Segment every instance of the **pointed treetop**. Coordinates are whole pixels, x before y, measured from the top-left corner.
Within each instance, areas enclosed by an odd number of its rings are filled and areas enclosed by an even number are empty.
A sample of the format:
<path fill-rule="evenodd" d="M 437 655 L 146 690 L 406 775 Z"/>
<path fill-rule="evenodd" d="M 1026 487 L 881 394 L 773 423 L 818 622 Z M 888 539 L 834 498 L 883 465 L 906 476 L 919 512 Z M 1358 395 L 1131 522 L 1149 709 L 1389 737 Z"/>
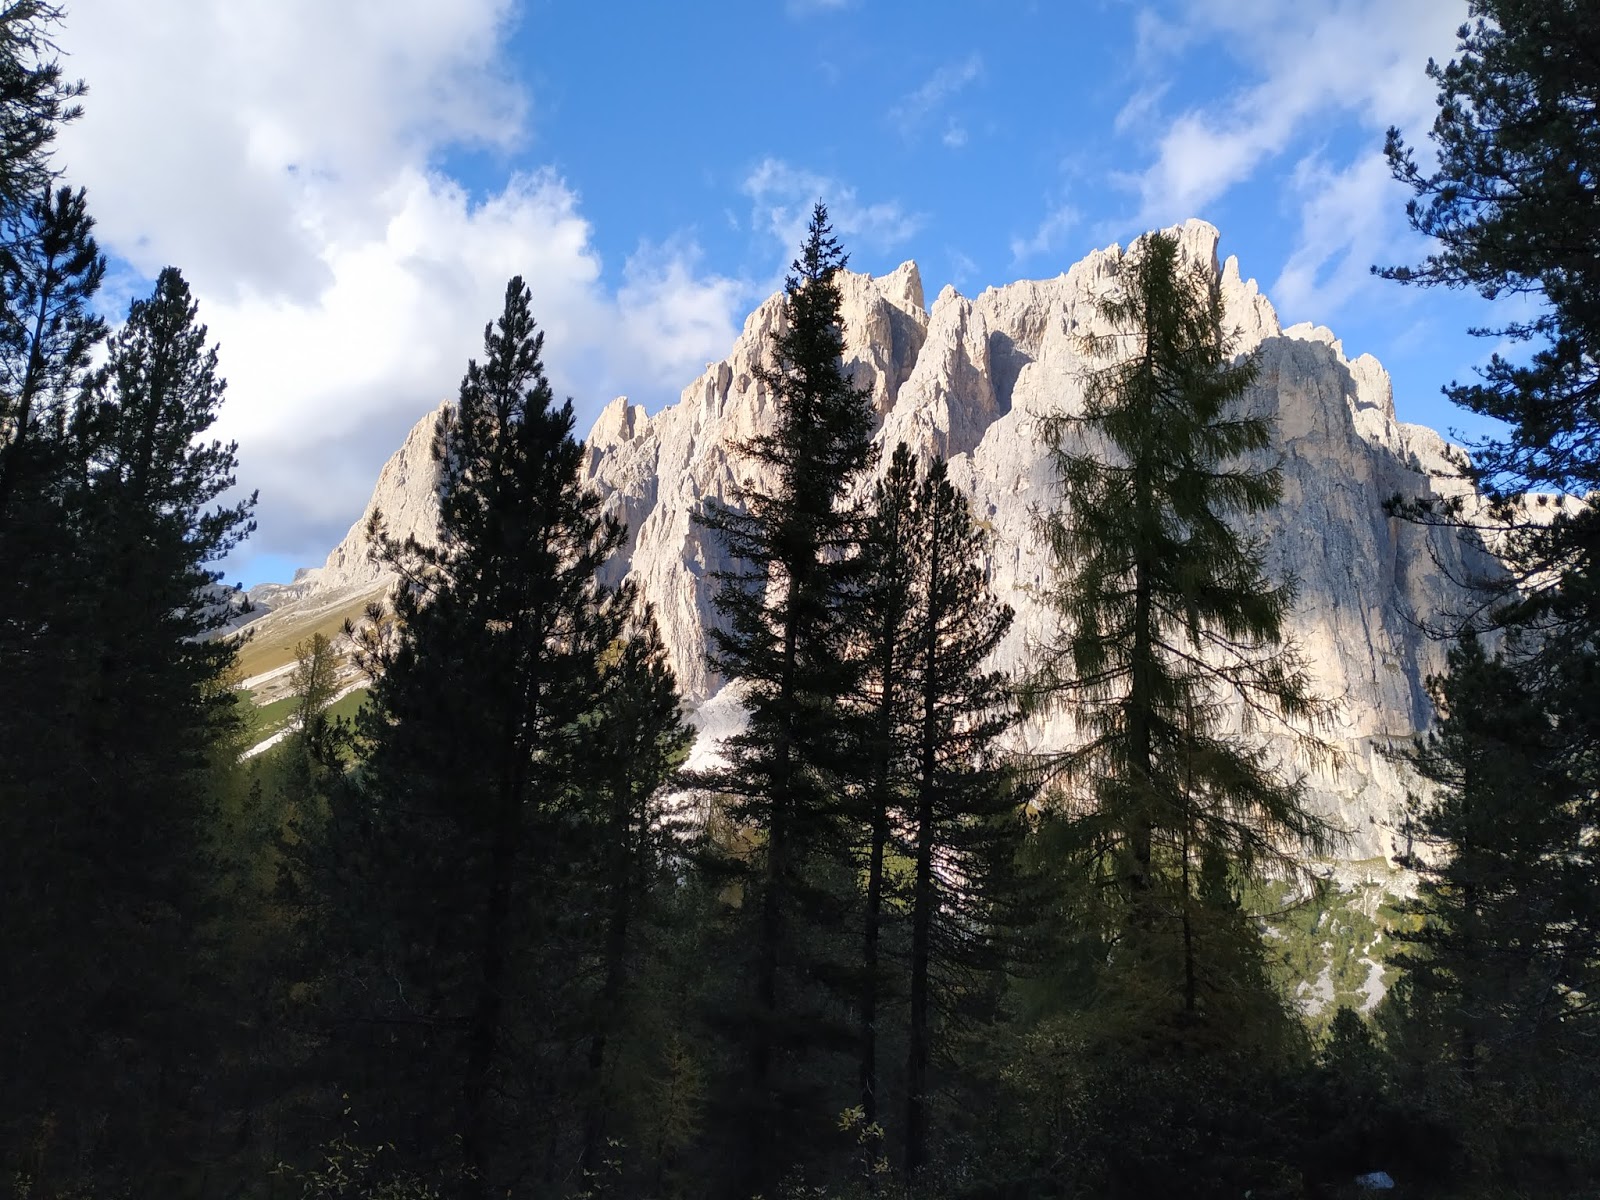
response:
<path fill-rule="evenodd" d="M 800 255 L 792 264 L 791 269 L 795 274 L 787 280 L 788 289 L 792 292 L 800 286 L 802 281 L 825 281 L 848 264 L 848 257 L 832 230 L 825 203 L 819 198 L 815 203 Z"/>

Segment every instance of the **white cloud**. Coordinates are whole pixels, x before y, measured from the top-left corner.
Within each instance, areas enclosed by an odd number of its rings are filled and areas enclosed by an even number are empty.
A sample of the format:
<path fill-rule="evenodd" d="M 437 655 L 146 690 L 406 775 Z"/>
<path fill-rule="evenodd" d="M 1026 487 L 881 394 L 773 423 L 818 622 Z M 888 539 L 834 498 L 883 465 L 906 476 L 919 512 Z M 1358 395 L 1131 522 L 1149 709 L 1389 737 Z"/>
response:
<path fill-rule="evenodd" d="M 983 72 L 983 58 L 974 52 L 962 60 L 940 66 L 922 84 L 899 100 L 888 112 L 888 120 L 907 138 L 915 137 L 924 123 L 948 101 L 981 76 Z M 947 132 L 945 139 L 946 145 L 962 145 L 966 138 L 963 130 L 959 141 L 952 143 Z"/>
<path fill-rule="evenodd" d="M 1067 235 L 1077 226 L 1081 219 L 1080 211 L 1069 204 L 1061 204 L 1048 213 L 1031 235 L 1024 237 L 1012 237 L 1010 247 L 1014 267 L 1019 267 L 1031 260 L 1057 252 L 1064 246 Z"/>
<path fill-rule="evenodd" d="M 1257 69 L 1258 81 L 1177 116 L 1157 143 L 1154 163 L 1130 181 L 1140 196 L 1138 223 L 1148 228 L 1203 214 L 1207 204 L 1251 177 L 1264 162 L 1284 152 L 1311 125 L 1345 115 L 1376 131 L 1393 122 L 1412 128 L 1425 124 L 1432 111 L 1432 86 L 1420 68 L 1429 56 L 1447 56 L 1466 8 L 1462 0 L 1339 0 L 1323 6 L 1283 5 L 1271 0 L 1192 0 L 1185 16 L 1188 37 L 1201 35 L 1233 48 L 1234 55 Z M 1169 47 L 1184 41 L 1157 22 Z"/>
<path fill-rule="evenodd" d="M 897 201 L 860 202 L 855 189 L 827 176 L 793 166 L 783 160 L 770 157 L 759 163 L 747 176 L 741 188 L 752 201 L 751 228 L 767 230 L 787 255 L 800 245 L 815 202 L 820 199 L 827 205 L 831 224 L 848 248 L 853 244 L 880 251 L 892 249 L 908 241 L 924 223 L 920 215 L 906 212 Z"/>
<path fill-rule="evenodd" d="M 680 239 L 663 245 L 642 245 L 624 266 L 624 281 L 616 297 L 623 345 L 612 350 L 621 353 L 622 380 L 629 377 L 671 380 L 683 385 L 694 379 L 707 363 L 725 354 L 737 331 L 731 320 L 756 298 L 747 281 L 695 273 L 702 254 L 696 243 Z"/>
<path fill-rule="evenodd" d="M 979 276 L 980 266 L 972 257 L 960 250 L 952 247 L 946 247 L 946 254 L 949 261 L 950 283 L 960 290 L 969 286 L 970 282 Z"/>
<path fill-rule="evenodd" d="M 1381 289 L 1385 303 L 1400 303 L 1393 284 L 1375 280 L 1370 271 L 1371 264 L 1405 259 L 1411 250 L 1398 238 L 1395 222 L 1373 218 L 1399 208 L 1395 185 L 1383 159 L 1375 154 L 1361 158 L 1342 169 L 1332 167 L 1321 157 L 1313 154 L 1296 165 L 1292 185 L 1300 206 L 1301 223 L 1296 245 L 1269 292 L 1289 323 L 1305 319 L 1325 320 L 1364 293 Z"/>
<path fill-rule="evenodd" d="M 1191 35 L 1182 23 L 1165 19 L 1153 9 L 1144 6 L 1135 15 L 1135 61 L 1142 66 L 1151 67 L 1171 57 L 1183 49 Z"/>
<path fill-rule="evenodd" d="M 499 59 L 513 0 L 354 0 L 329 6 L 316 0 L 77 0 L 61 37 L 72 72 L 90 80 L 88 112 L 62 139 L 61 161 L 73 182 L 87 184 L 103 244 L 148 277 L 170 261 L 190 279 L 231 386 L 218 433 L 241 442 L 241 480 L 262 490 L 261 529 L 244 553 L 316 562 L 360 511 L 379 467 L 411 424 L 456 387 L 468 357 L 481 353 L 482 329 L 500 310 L 507 276 L 525 275 L 546 340 L 545 362 L 558 392 L 576 396 L 582 425 L 617 391 L 657 403 L 732 343 L 745 297 L 735 281 L 700 275 L 692 240 L 639 248 L 610 292 L 577 194 L 550 170 L 518 174 L 488 197 L 473 197 L 430 165 L 450 146 L 517 149 L 527 138 L 531 100 L 509 81 Z"/>
<path fill-rule="evenodd" d="M 1269 293 L 1288 319 L 1327 322 L 1382 289 L 1386 305 L 1405 302 L 1370 276 L 1370 264 L 1413 260 L 1419 245 L 1403 220 L 1403 190 L 1393 183 L 1380 152 L 1384 128 L 1396 123 L 1416 137 L 1423 135 L 1435 112 L 1434 87 L 1422 68 L 1428 58 L 1449 58 L 1466 11 L 1465 0 L 1335 0 L 1319 5 L 1286 5 L 1274 0 L 1182 0 L 1159 16 L 1146 9 L 1135 17 L 1139 67 L 1134 88 L 1113 125 L 1120 138 L 1149 137 L 1150 160 L 1143 171 L 1118 177 L 1135 198 L 1137 213 L 1105 227 L 1112 236 L 1208 215 L 1208 207 L 1235 189 L 1250 187 L 1264 218 L 1290 221 L 1296 237 Z M 1161 111 L 1205 56 L 1231 59 L 1236 85 L 1173 114 Z M 1286 162 L 1290 168 L 1287 188 L 1278 176 Z"/>
<path fill-rule="evenodd" d="M 1113 131 L 1119 136 L 1125 136 L 1136 130 L 1141 130 L 1154 123 L 1158 115 L 1159 106 L 1168 89 L 1169 83 L 1162 82 L 1136 89 L 1118 112 L 1113 121 Z"/>

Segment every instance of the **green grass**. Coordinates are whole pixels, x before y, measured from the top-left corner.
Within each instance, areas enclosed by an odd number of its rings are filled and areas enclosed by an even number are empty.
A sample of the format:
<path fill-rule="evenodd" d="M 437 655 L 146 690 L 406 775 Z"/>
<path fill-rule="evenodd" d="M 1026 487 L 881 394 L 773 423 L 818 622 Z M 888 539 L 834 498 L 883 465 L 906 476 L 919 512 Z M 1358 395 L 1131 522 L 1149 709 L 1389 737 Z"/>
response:
<path fill-rule="evenodd" d="M 253 745 L 280 729 L 290 717 L 298 701 L 296 697 L 289 696 L 265 705 L 259 705 L 249 701 L 239 707 L 249 735 L 249 744 Z"/>
<path fill-rule="evenodd" d="M 281 730 L 291 717 L 298 702 L 297 697 L 289 696 L 265 705 L 258 705 L 247 702 L 241 706 L 241 716 L 245 719 L 247 734 L 247 745 L 255 745 Z M 327 711 L 331 717 L 352 720 L 368 698 L 367 688 L 361 687 L 336 701 Z"/>
<path fill-rule="evenodd" d="M 1314 986 L 1326 970 L 1333 992 L 1333 1000 L 1307 1022 L 1315 1029 L 1326 1024 L 1340 1006 L 1362 1007 L 1367 999 L 1364 987 L 1370 972 L 1369 960 L 1384 967 L 1385 984 L 1394 976 L 1386 961 L 1394 945 L 1389 932 L 1404 920 L 1381 883 L 1373 882 L 1343 892 L 1336 884 L 1317 889 L 1314 895 L 1297 904 L 1289 903 L 1288 888 L 1281 884 L 1270 885 L 1258 903 L 1269 931 L 1266 944 L 1281 983 L 1293 994 L 1300 981 Z M 1376 919 L 1366 914 L 1373 909 Z"/>
<path fill-rule="evenodd" d="M 366 704 L 369 695 L 366 687 L 361 687 L 342 698 L 329 707 L 327 711 L 330 717 L 348 720 L 353 720 L 359 710 Z"/>
<path fill-rule="evenodd" d="M 347 619 L 356 620 L 363 615 L 368 604 L 383 594 L 382 587 L 353 599 L 347 604 L 326 612 L 300 614 L 291 609 L 281 614 L 269 614 L 259 622 L 245 628 L 238 657 L 240 675 L 246 679 L 294 662 L 298 646 L 320 632 L 331 640 L 340 633 Z"/>

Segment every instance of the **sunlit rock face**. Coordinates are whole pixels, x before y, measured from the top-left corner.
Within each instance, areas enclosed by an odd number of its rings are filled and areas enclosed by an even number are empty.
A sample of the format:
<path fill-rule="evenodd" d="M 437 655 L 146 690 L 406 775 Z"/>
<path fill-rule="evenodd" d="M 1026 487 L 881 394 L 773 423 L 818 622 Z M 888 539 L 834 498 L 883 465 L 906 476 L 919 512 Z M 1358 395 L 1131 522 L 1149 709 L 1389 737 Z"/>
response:
<path fill-rule="evenodd" d="M 1432 474 L 1446 471 L 1444 442 L 1433 430 L 1396 421 L 1388 375 L 1370 355 L 1349 359 L 1329 330 L 1304 324 L 1283 329 L 1270 303 L 1230 258 L 1219 263 L 1215 228 L 1193 220 L 1176 229 L 1184 257 L 1215 273 L 1239 353 L 1259 352 L 1259 375 L 1246 403 L 1275 420 L 1276 444 L 1260 465 L 1281 465 L 1284 502 L 1249 531 L 1263 540 L 1271 575 L 1298 580 L 1298 600 L 1289 630 L 1309 662 L 1320 692 L 1337 704 L 1325 735 L 1342 753 L 1308 777 L 1312 800 L 1351 831 L 1341 856 L 1356 859 L 1387 853 L 1406 783 L 1384 751 L 1427 725 L 1431 712 L 1424 680 L 1443 668 L 1444 648 L 1417 625 L 1465 606 L 1458 580 L 1493 568 L 1479 549 L 1385 515 L 1385 498 L 1430 494 Z M 886 276 L 842 275 L 847 361 L 878 415 L 882 465 L 896 442 L 949 459 L 951 478 L 972 496 L 974 512 L 993 536 L 987 569 L 996 593 L 1018 612 L 1013 630 L 997 654 L 997 666 L 1020 672 L 1030 645 L 1054 636 L 1054 618 L 1040 596 L 1053 585 L 1053 569 L 1035 534 L 1036 513 L 1061 501 L 1036 433 L 1037 416 L 1081 407 L 1085 383 L 1084 335 L 1103 330 L 1095 302 L 1117 286 L 1126 252 L 1115 247 L 1092 253 L 1056 279 L 1017 282 L 968 299 L 947 288 L 927 307 L 917 267 L 908 262 Z M 773 424 L 773 399 L 757 375 L 784 318 L 776 295 L 751 314 L 729 354 L 685 388 L 678 403 L 653 416 L 619 398 L 605 408 L 588 436 L 587 477 L 630 531 L 611 575 L 631 574 L 654 607 L 682 687 L 707 736 L 726 732 L 738 719 L 737 698 L 705 664 L 704 647 L 723 548 L 693 517 L 705 499 L 736 503 L 740 488 L 770 483 L 737 447 Z M 385 468 L 370 507 L 383 510 L 394 533 L 428 535 L 436 505 L 430 414 Z M 361 586 L 378 577 L 366 554 L 364 517 L 321 569 L 303 581 L 312 588 Z M 1078 736 L 1069 714 L 1061 713 L 1020 732 L 1029 747 L 1061 747 Z M 1288 754 L 1288 735 L 1260 727 L 1249 729 Z"/>

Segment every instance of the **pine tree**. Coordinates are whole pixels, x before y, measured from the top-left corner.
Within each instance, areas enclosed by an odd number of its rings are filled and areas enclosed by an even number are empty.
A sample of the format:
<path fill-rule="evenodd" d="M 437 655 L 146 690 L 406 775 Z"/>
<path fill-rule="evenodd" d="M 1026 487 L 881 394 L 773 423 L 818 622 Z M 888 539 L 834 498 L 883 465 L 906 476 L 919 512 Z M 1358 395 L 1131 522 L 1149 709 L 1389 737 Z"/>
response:
<path fill-rule="evenodd" d="M 1022 830 L 1017 791 L 996 742 L 1017 717 L 1008 678 L 984 666 L 1011 626 L 1013 611 L 993 598 L 985 573 L 986 538 L 971 516 L 968 500 L 951 485 L 943 460 L 934 461 L 916 492 L 912 516 L 915 600 L 909 624 L 910 720 L 906 745 L 908 793 L 903 817 L 896 821 L 912 871 L 910 888 L 909 1033 L 906 1075 L 905 1172 L 912 1177 L 929 1162 L 930 1069 L 942 1024 L 957 1025 L 992 989 L 986 985 L 1006 965 L 1005 931 L 1017 923 L 1012 886 Z"/>
<path fill-rule="evenodd" d="M 355 1044 L 359 1088 L 388 1138 L 408 1145 L 424 1162 L 456 1148 L 468 1195 L 484 1195 L 531 1170 L 553 1171 L 562 1139 L 576 1137 L 569 1114 L 585 1015 L 576 1005 L 586 943 L 572 864 L 590 861 L 589 825 L 567 802 L 573 791 L 562 743 L 592 701 L 603 599 L 596 574 L 620 543 L 621 531 L 582 482 L 583 447 L 574 439 L 572 403 L 556 404 L 543 370 L 528 288 L 516 277 L 508 284 L 502 316 L 485 331 L 484 360 L 469 362 L 456 408 L 441 415 L 434 448 L 442 467 L 438 546 L 384 542 L 386 557 L 403 575 L 394 597 L 398 641 L 385 650 L 359 730 L 371 748 L 361 783 L 340 801 L 333 817 L 336 858 L 344 858 L 348 932 L 372 945 L 353 944 L 347 970 L 370 1040 Z"/>
<path fill-rule="evenodd" d="M 660 893 L 679 853 L 679 836 L 663 807 L 663 790 L 686 755 L 693 735 L 682 719 L 682 702 L 652 610 L 638 607 L 636 588 L 624 585 L 612 602 L 620 626 L 601 658 L 601 688 L 592 709 L 580 718 L 573 731 L 571 769 L 580 794 L 575 801 L 595 825 L 591 839 L 599 858 L 595 872 L 595 910 L 604 914 L 599 935 L 600 983 L 592 1008 L 587 1055 L 590 1091 L 582 1151 L 584 1169 L 597 1169 L 606 1138 L 613 1135 L 613 1116 L 639 1081 L 618 1071 L 619 1044 L 627 1033 L 629 989 L 637 980 L 651 922 L 657 918 Z"/>
<path fill-rule="evenodd" d="M 105 265 L 93 236 L 84 192 L 63 188 L 46 192 L 15 213 L 0 212 L 9 222 L 0 259 L 0 356 L 6 372 L 0 383 L 0 534 L 15 543 L 22 535 L 18 527 L 39 519 L 37 509 L 32 516 L 13 513 L 16 504 L 39 500 L 61 486 L 61 473 L 68 470 L 67 426 L 76 394 L 86 374 L 92 352 L 105 335 L 104 323 L 88 306 L 103 280 Z M 38 552 L 39 548 L 23 543 L 24 552 Z"/>
<path fill-rule="evenodd" d="M 866 877 L 859 1026 L 861 1031 L 860 1094 L 863 1122 L 870 1127 L 878 1122 L 878 1032 L 880 1000 L 888 982 L 880 960 L 888 882 L 886 874 L 893 822 L 905 812 L 913 686 L 910 663 L 916 650 L 911 643 L 915 600 L 917 472 L 910 450 L 902 442 L 896 447 L 889 469 L 876 486 L 865 529 L 862 551 L 862 585 L 860 591 L 863 667 L 858 702 L 863 710 L 862 790 L 866 833 Z"/>
<path fill-rule="evenodd" d="M 1542 301 L 1537 316 L 1479 333 L 1498 339 L 1545 344 L 1524 363 L 1493 354 L 1478 383 L 1451 384 L 1445 391 L 1456 404 L 1505 424 L 1508 434 L 1474 444 L 1469 472 L 1479 486 L 1502 498 L 1527 491 L 1590 492 L 1600 486 L 1600 419 L 1594 402 L 1600 389 L 1600 117 L 1593 99 L 1600 88 L 1600 13 L 1582 0 L 1472 0 L 1456 57 L 1444 66 L 1430 61 L 1426 71 L 1439 90 L 1439 111 L 1429 135 L 1437 161 L 1430 171 L 1420 166 L 1397 128 L 1389 130 L 1386 151 L 1393 174 L 1416 194 L 1406 207 L 1412 226 L 1438 246 L 1419 266 L 1387 268 L 1379 274 L 1413 285 L 1473 288 L 1489 299 L 1526 294 Z M 1573 549 L 1593 540 L 1574 514 Z"/>
<path fill-rule="evenodd" d="M 1387 151 L 1392 172 L 1416 194 L 1406 209 L 1411 225 L 1436 247 L 1420 265 L 1379 272 L 1407 284 L 1474 289 L 1489 299 L 1520 295 L 1535 300 L 1534 315 L 1478 332 L 1521 346 L 1522 353 L 1492 356 L 1475 381 L 1444 389 L 1455 404 L 1499 422 L 1504 432 L 1474 442 L 1459 468 L 1491 502 L 1476 512 L 1463 502 L 1399 504 L 1403 515 L 1477 536 L 1485 532 L 1509 569 L 1501 578 L 1478 580 L 1484 599 L 1472 624 L 1510 630 L 1496 658 L 1463 644 L 1435 692 L 1451 713 L 1416 762 L 1440 790 L 1421 815 L 1426 833 L 1447 843 L 1447 857 L 1425 902 L 1439 913 L 1415 956 L 1414 994 L 1466 1005 L 1459 1062 L 1520 1070 L 1517 1087 L 1557 1087 L 1570 1097 L 1597 1094 L 1592 1077 L 1576 1083 L 1544 1054 L 1497 1053 L 1488 1042 L 1534 1036 L 1545 1045 L 1594 1035 L 1589 1005 L 1557 1006 L 1600 964 L 1600 891 L 1590 867 L 1590 832 L 1600 820 L 1595 748 L 1600 742 L 1600 570 L 1600 517 L 1593 502 L 1600 489 L 1600 206 L 1600 14 L 1579 0 L 1473 0 L 1452 62 L 1426 68 L 1439 93 L 1439 112 L 1429 133 L 1437 164 L 1423 169 L 1397 129 L 1389 132 Z M 1484 995 L 1493 962 L 1505 973 L 1500 989 L 1545 978 L 1552 988 L 1544 1006 Z M 1485 946 L 1483 960 L 1458 963 L 1464 976 L 1426 964 L 1460 958 L 1471 944 Z M 1566 888 L 1556 918 L 1548 912 L 1557 883 Z M 1554 921 L 1543 942 L 1530 932 L 1542 920 Z"/>
<path fill-rule="evenodd" d="M 48 160 L 58 128 L 81 115 L 81 108 L 76 102 L 86 91 L 83 83 L 64 79 L 51 35 L 63 16 L 61 7 L 42 0 L 11 0 L 0 8 L 0 212 L 13 213 L 49 187 L 55 175 Z"/>
<path fill-rule="evenodd" d="M 36 1104 L 63 1103 L 77 1135 L 95 1129 L 77 1148 L 103 1180 L 150 1181 L 178 1161 L 171 1140 L 193 1134 L 203 1118 L 194 1108 L 226 1005 L 225 982 L 209 949 L 218 894 L 212 839 L 212 792 L 222 760 L 234 747 L 233 644 L 203 637 L 220 621 L 211 602 L 212 569 L 251 529 L 250 499 L 218 503 L 235 484 L 235 447 L 198 440 L 215 419 L 224 391 L 182 276 L 169 268 L 109 344 L 106 365 L 50 434 L 66 464 L 54 486 L 57 544 L 49 557 L 24 564 L 27 575 L 55 580 L 39 590 L 30 660 L 50 666 L 29 707 L 8 711 L 7 723 L 44 722 L 26 731 L 29 763 L 42 768 L 31 780 L 16 779 L 7 815 L 23 824 L 14 836 L 27 855 L 6 873 L 7 899 L 38 914 L 21 932 L 39 939 L 6 958 L 25 967 L 28 990 L 48 1006 L 18 1027 L 30 1029 L 26 1054 L 75 1069 L 44 1071 L 24 1066 L 11 1078 L 53 1080 Z M 19 489 L 14 517 L 27 512 Z M 104 1094 L 108 1075 L 121 1085 Z"/>
<path fill-rule="evenodd" d="M 1216 283 L 1205 269 L 1181 265 L 1176 238 L 1160 233 L 1144 236 L 1125 260 L 1119 289 L 1098 304 L 1106 332 L 1085 338 L 1085 354 L 1103 364 L 1088 375 L 1082 413 L 1056 412 L 1040 428 L 1062 490 L 1062 505 L 1041 515 L 1039 528 L 1055 562 L 1053 601 L 1062 633 L 1041 649 L 1028 691 L 1033 712 L 1065 707 L 1086 738 L 1051 765 L 1065 787 L 1085 857 L 1116 889 L 1121 963 L 1147 963 L 1157 1013 L 1174 1009 L 1191 1019 L 1228 1000 L 1233 983 L 1224 973 L 1210 978 L 1194 917 L 1203 902 L 1201 872 L 1239 880 L 1294 866 L 1298 851 L 1325 842 L 1326 826 L 1305 809 L 1300 781 L 1285 777 L 1267 750 L 1224 732 L 1225 705 L 1237 704 L 1253 717 L 1281 723 L 1314 721 L 1321 712 L 1299 657 L 1282 633 L 1295 591 L 1264 578 L 1262 547 L 1237 525 L 1279 502 L 1280 473 L 1252 466 L 1248 458 L 1269 445 L 1270 424 L 1243 409 L 1243 395 L 1255 377 L 1254 359 L 1233 360 Z M 1218 969 L 1229 955 L 1221 947 L 1209 965 Z"/>
<path fill-rule="evenodd" d="M 772 482 L 743 489 L 733 506 L 710 502 L 699 519 L 721 540 L 734 566 L 720 574 L 715 606 L 725 625 L 711 630 L 710 665 L 741 690 L 749 715 L 748 728 L 724 744 L 727 767 L 700 777 L 699 786 L 726 798 L 728 816 L 756 838 L 747 855 L 722 855 L 719 866 L 737 878 L 749 952 L 736 1026 L 744 1048 L 744 1076 L 734 1103 L 743 1185 L 752 1190 L 771 1184 L 812 1144 L 814 1131 L 831 1115 L 802 1066 L 820 1047 L 845 1041 L 837 997 L 849 988 L 843 945 L 854 893 L 853 839 L 839 770 L 849 739 L 841 699 L 851 693 L 858 667 L 849 651 L 849 603 L 861 530 L 849 490 L 870 462 L 873 415 L 867 393 L 853 385 L 842 363 L 841 295 L 834 277 L 847 261 L 819 203 L 786 287 L 785 322 L 759 381 L 776 402 L 776 429 L 747 441 L 741 450 Z"/>
<path fill-rule="evenodd" d="M 1482 1072 L 1502 1078 L 1524 1072 L 1540 1055 L 1551 1056 L 1564 1038 L 1561 1026 L 1579 1013 L 1573 997 L 1591 995 L 1596 985 L 1594 954 L 1585 925 L 1571 907 L 1595 866 L 1582 825 L 1580 789 L 1567 772 L 1561 731 L 1504 658 L 1489 655 L 1470 633 L 1450 653 L 1448 674 L 1429 682 L 1441 719 L 1410 756 L 1419 775 L 1431 785 L 1431 795 L 1413 800 L 1403 864 L 1418 872 L 1423 882 L 1410 910 L 1422 919 L 1416 929 L 1398 928 L 1393 935 L 1410 948 L 1394 960 L 1410 974 L 1413 990 L 1433 994 L 1427 1008 L 1442 1013 L 1454 1032 L 1456 1069 L 1469 1081 Z"/>

